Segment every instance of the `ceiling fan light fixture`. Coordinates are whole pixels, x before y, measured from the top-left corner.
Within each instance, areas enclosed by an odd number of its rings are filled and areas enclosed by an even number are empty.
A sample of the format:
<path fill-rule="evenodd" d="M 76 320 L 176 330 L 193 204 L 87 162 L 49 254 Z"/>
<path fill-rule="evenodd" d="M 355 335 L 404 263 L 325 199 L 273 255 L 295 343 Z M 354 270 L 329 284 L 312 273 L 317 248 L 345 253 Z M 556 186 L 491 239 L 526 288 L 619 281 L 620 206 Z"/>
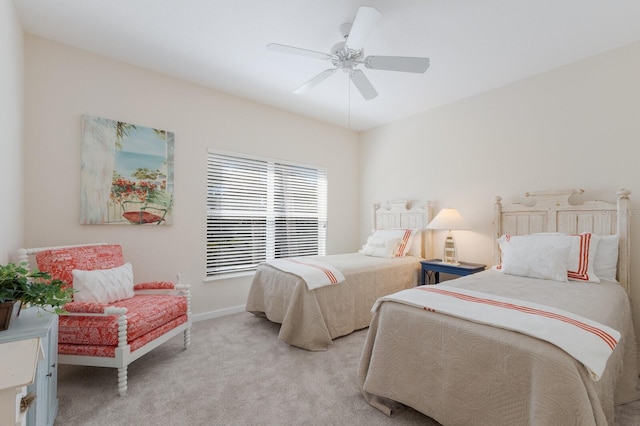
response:
<path fill-rule="evenodd" d="M 345 46 L 346 42 L 344 41 L 337 43 L 331 47 L 330 52 L 333 55 L 337 55 L 347 51 L 346 50 Z"/>
<path fill-rule="evenodd" d="M 352 27 L 352 23 L 343 23 L 339 28 L 340 33 L 345 40 L 348 38 L 350 32 Z"/>

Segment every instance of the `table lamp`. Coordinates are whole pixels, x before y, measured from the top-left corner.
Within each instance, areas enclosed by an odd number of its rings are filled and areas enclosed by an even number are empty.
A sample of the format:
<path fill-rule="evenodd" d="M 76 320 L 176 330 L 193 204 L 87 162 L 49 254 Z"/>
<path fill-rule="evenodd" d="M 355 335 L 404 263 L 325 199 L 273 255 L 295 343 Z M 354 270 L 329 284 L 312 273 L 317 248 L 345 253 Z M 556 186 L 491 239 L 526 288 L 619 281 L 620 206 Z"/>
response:
<path fill-rule="evenodd" d="M 445 263 L 455 265 L 459 265 L 455 241 L 452 230 L 465 230 L 470 229 L 462 217 L 456 209 L 450 208 L 445 208 L 440 211 L 432 221 L 428 224 L 427 229 L 438 230 L 448 230 L 448 233 L 444 243 L 443 256 L 442 261 Z"/>

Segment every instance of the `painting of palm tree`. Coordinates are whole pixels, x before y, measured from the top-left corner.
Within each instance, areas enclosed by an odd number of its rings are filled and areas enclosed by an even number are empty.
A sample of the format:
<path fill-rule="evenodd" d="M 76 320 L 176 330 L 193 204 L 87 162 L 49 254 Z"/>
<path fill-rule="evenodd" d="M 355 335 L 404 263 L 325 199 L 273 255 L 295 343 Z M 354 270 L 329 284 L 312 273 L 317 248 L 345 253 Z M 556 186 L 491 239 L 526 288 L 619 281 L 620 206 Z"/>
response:
<path fill-rule="evenodd" d="M 82 115 L 81 201 L 80 224 L 171 225 L 173 217 L 174 133 L 104 118 Z"/>

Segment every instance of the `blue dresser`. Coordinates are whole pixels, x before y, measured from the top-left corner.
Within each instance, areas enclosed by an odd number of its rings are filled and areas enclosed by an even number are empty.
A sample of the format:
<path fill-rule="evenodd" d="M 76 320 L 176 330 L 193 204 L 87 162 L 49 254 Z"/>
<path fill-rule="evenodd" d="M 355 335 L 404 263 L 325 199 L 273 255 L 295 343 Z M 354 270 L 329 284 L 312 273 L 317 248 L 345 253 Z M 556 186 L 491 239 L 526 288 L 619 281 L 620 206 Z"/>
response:
<path fill-rule="evenodd" d="M 8 330 L 0 331 L 0 344 L 22 340 L 39 338 L 44 352 L 44 359 L 40 360 L 37 365 L 34 382 L 27 387 L 27 392 L 35 394 L 36 398 L 28 410 L 26 419 L 28 426 L 53 426 L 58 409 L 57 388 L 57 360 L 58 316 L 41 310 L 35 307 L 22 309 L 18 317 L 14 319 Z"/>

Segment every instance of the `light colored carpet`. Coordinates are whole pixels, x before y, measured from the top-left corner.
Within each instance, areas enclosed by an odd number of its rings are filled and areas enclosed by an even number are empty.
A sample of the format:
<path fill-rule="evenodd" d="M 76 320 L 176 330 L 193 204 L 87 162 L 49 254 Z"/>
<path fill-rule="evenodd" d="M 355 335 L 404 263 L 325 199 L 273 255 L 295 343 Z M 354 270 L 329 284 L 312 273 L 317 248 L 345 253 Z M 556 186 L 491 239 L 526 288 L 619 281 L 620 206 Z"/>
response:
<path fill-rule="evenodd" d="M 115 369 L 61 365 L 58 372 L 59 410 L 55 426 L 142 425 L 277 425 L 294 424 L 319 425 L 438 425 L 433 420 L 411 409 L 390 418 L 368 405 L 360 393 L 356 379 L 358 362 L 367 330 L 362 330 L 338 339 L 326 352 L 311 352 L 288 346 L 277 339 L 278 325 L 247 312 L 195 323 L 192 330 L 192 346 L 185 352 L 181 335 L 129 365 L 129 388 L 126 398 L 117 395 L 117 374 Z M 616 408 L 616 426 L 640 425 L 640 401 Z"/>

